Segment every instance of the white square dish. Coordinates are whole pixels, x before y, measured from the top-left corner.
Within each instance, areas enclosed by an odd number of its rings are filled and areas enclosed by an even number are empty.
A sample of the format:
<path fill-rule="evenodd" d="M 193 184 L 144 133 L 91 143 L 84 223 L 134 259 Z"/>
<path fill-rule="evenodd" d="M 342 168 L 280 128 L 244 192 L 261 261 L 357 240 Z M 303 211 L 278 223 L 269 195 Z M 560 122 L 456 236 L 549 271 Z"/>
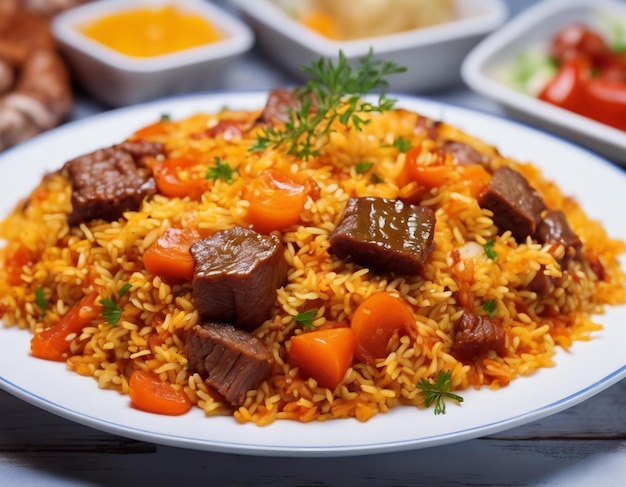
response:
<path fill-rule="evenodd" d="M 508 14 L 506 6 L 499 0 L 455 0 L 454 5 L 457 16 L 454 20 L 441 24 L 383 36 L 345 41 L 332 40 L 303 25 L 272 0 L 232 0 L 234 4 L 253 28 L 259 43 L 273 60 L 301 79 L 305 79 L 301 66 L 308 65 L 322 57 L 336 60 L 341 49 L 349 62 L 354 62 L 368 54 L 372 47 L 374 60 L 393 61 L 408 68 L 407 72 L 389 77 L 389 89 L 394 91 L 421 92 L 438 90 L 460 83 L 460 65 L 467 52 L 481 39 L 504 23 Z"/>
<path fill-rule="evenodd" d="M 501 70 L 508 65 L 523 51 L 541 45 L 547 47 L 549 41 L 558 30 L 574 22 L 583 22 L 592 27 L 596 26 L 600 15 L 620 16 L 626 19 L 626 2 L 613 0 L 552 0 L 538 3 L 483 40 L 469 53 L 461 68 L 462 77 L 468 86 L 475 91 L 498 102 L 508 114 L 527 123 L 569 139 L 594 151 L 621 165 L 626 165 L 626 133 L 620 130 L 550 104 L 513 88 L 501 80 Z"/>
<path fill-rule="evenodd" d="M 90 95 L 109 106 L 116 107 L 134 104 L 173 94 L 210 89 L 219 86 L 220 76 L 226 67 L 251 47 L 255 37 L 247 25 L 228 13 L 206 1 L 200 0 L 179 0 L 174 5 L 179 11 L 199 15 L 221 31 L 223 38 L 214 42 L 164 55 L 149 57 L 130 57 L 93 40 L 80 32 L 79 26 L 111 14 L 143 7 L 163 7 L 172 3 L 166 0 L 100 0 L 71 9 L 54 18 L 52 25 L 53 33 L 77 81 Z"/>

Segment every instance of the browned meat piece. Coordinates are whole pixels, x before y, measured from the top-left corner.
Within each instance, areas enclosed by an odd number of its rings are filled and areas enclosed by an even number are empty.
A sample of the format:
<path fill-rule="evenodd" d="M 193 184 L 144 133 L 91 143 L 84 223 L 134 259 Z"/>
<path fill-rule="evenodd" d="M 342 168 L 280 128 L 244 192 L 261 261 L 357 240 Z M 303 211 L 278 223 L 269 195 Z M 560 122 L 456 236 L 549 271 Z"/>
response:
<path fill-rule="evenodd" d="M 556 285 L 556 281 L 554 277 L 544 274 L 544 269 L 543 265 L 529 284 L 528 289 L 541 296 L 547 295 L 553 292 Z"/>
<path fill-rule="evenodd" d="M 436 140 L 438 135 L 438 131 L 437 129 L 440 122 L 435 121 L 432 119 L 425 116 L 420 115 L 417 120 L 414 133 L 418 134 L 423 134 L 430 139 Z"/>
<path fill-rule="evenodd" d="M 505 332 L 498 323 L 488 317 L 465 312 L 456 324 L 456 333 L 453 348 L 453 352 L 462 360 L 470 360 L 493 349 L 499 355 L 503 354 L 505 347 Z"/>
<path fill-rule="evenodd" d="M 331 252 L 343 259 L 349 257 L 361 265 L 374 270 L 416 275 L 421 273 L 433 247 L 435 219 L 434 213 L 429 208 L 408 204 L 401 201 L 372 197 L 350 198 L 339 223 L 329 237 Z"/>
<path fill-rule="evenodd" d="M 562 268 L 567 266 L 570 260 L 579 256 L 582 248 L 582 242 L 578 236 L 573 231 L 570 226 L 564 213 L 559 210 L 548 210 L 543 217 L 536 230 L 535 237 L 539 243 L 545 244 L 562 245 L 565 250 L 565 255 L 558 261 Z"/>
<path fill-rule="evenodd" d="M 541 219 L 541 214 L 545 207 L 544 201 L 535 189 L 531 187 L 523 175 L 507 166 L 502 166 L 495 171 L 487 188 L 479 195 L 478 202 L 481 207 L 491 210 L 494 214 L 493 218 L 494 222 L 502 232 L 509 230 L 517 241 L 523 241 L 529 236 L 533 236 Z"/>
<path fill-rule="evenodd" d="M 489 157 L 483 154 L 482 154 L 470 145 L 466 143 L 450 140 L 443 143 L 441 147 L 443 151 L 452 155 L 460 165 L 485 165 L 489 163 Z"/>
<path fill-rule="evenodd" d="M 190 329 L 187 335 L 185 346 L 185 351 L 191 372 L 197 372 L 205 381 L 208 385 L 224 397 L 228 403 L 235 407 L 239 407 L 244 401 L 248 391 L 256 388 L 264 380 L 269 378 L 273 365 L 273 358 L 271 353 L 262 341 L 250 334 L 231 325 L 216 323 L 210 323 L 203 325 L 197 325 Z"/>
<path fill-rule="evenodd" d="M 300 107 L 300 103 L 294 91 L 285 89 L 278 88 L 271 91 L 268 96 L 265 106 L 261 115 L 261 121 L 266 123 L 287 122 L 289 119 L 289 110 L 296 110 Z"/>
<path fill-rule="evenodd" d="M 201 316 L 210 321 L 229 322 L 238 327 L 250 330 L 256 328 L 269 318 L 270 310 L 276 300 L 276 291 L 286 279 L 287 266 L 283 256 L 284 250 L 282 243 L 275 235 L 266 236 L 242 227 L 234 228 L 217 232 L 209 238 L 202 239 L 191 246 L 191 253 L 195 262 L 193 281 L 193 299 L 196 307 Z"/>
<path fill-rule="evenodd" d="M 155 156 L 163 152 L 163 147 L 160 143 L 140 142 L 127 142 L 80 156 L 67 162 L 63 168 L 72 183 L 72 211 L 67 220 L 71 226 L 95 219 L 110 221 L 118 220 L 125 211 L 138 209 L 145 197 L 156 192 L 152 171 L 141 163 L 142 156 Z"/>

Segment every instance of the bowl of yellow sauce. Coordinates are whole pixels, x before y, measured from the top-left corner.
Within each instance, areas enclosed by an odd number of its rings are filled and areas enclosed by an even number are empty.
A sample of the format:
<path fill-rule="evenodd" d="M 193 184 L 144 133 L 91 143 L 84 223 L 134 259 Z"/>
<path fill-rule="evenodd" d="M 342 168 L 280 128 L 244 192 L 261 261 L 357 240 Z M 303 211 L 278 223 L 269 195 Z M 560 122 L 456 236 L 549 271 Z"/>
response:
<path fill-rule="evenodd" d="M 219 88 L 224 74 L 232 62 L 252 46 L 255 37 L 248 26 L 227 12 L 204 0 L 99 0 L 69 10 L 53 19 L 52 30 L 78 84 L 89 94 L 106 105 L 116 107 L 134 104 L 169 95 Z"/>

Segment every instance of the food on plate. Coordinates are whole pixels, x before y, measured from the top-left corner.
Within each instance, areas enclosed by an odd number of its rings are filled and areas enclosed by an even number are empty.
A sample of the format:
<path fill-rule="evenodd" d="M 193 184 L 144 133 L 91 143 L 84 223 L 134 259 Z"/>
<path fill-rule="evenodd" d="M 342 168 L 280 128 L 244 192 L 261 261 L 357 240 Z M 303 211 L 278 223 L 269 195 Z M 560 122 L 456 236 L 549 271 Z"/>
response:
<path fill-rule="evenodd" d="M 112 13 L 79 26 L 78 30 L 87 37 L 105 46 L 128 56 L 144 58 L 164 55 L 208 44 L 220 40 L 223 35 L 217 27 L 212 24 L 205 18 L 195 13 L 186 12 L 175 5 L 144 6 Z"/>
<path fill-rule="evenodd" d="M 322 35 L 334 40 L 352 40 L 387 35 L 440 24 L 453 20 L 455 15 L 455 9 L 453 0 L 368 0 L 357 2 L 352 2 L 328 0 L 276 0 L 279 5 L 303 24 Z"/>
<path fill-rule="evenodd" d="M 26 9 L 16 0 L 0 0 L 0 151 L 60 124 L 68 114 L 72 106 L 72 94 L 69 76 L 65 64 L 56 50 L 49 28 L 49 20 L 35 12 Z"/>
<path fill-rule="evenodd" d="M 577 22 L 568 24 L 553 35 L 545 51 L 530 49 L 522 53 L 510 73 L 511 83 L 516 87 L 549 103 L 595 120 L 621 130 L 626 130 L 626 41 L 625 37 L 626 25 L 614 24 L 613 41 L 601 31 L 586 24 Z"/>
<path fill-rule="evenodd" d="M 71 371 L 97 379 L 98 387 L 128 394 L 130 405 L 153 413 L 178 415 L 199 407 L 207 416 L 232 415 L 237 421 L 266 425 L 283 418 L 304 422 L 348 417 L 363 421 L 402 405 L 433 409 L 437 415 L 461 404 L 466 389 L 500 388 L 543 367 L 552 367 L 556 348 L 570 349 L 573 342 L 592 339 L 603 327 L 595 318 L 606 306 L 626 303 L 626 277 L 618 261 L 626 248 L 530 163 L 508 158 L 491 145 L 449 125 L 404 108 L 385 95 L 363 97 L 373 89 L 384 88 L 385 77 L 403 70 L 394 64 L 374 61 L 371 53 L 353 68 L 341 54 L 337 62 L 321 60 L 309 67 L 312 78 L 303 88 L 272 90 L 264 106 L 197 114 L 175 120 L 166 115 L 128 135 L 125 140 L 59 164 L 6 217 L 0 227 L 0 312 L 4 325 L 30 331 L 32 358 L 63 361 Z"/>

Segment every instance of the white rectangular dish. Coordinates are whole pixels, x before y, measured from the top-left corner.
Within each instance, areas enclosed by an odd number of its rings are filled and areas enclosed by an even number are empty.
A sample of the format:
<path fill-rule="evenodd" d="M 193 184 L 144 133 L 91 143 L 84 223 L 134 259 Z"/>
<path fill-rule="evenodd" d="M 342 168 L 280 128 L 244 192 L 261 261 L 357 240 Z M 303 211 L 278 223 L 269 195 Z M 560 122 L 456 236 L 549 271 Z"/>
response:
<path fill-rule="evenodd" d="M 598 153 L 621 165 L 626 166 L 626 133 L 617 129 L 542 101 L 530 95 L 520 92 L 504 83 L 499 76 L 502 68 L 513 61 L 521 52 L 539 45 L 546 46 L 553 35 L 560 29 L 574 22 L 583 22 L 592 27 L 597 26 L 600 14 L 626 18 L 626 3 L 618 0 L 552 0 L 538 3 L 480 42 L 468 55 L 462 65 L 461 71 L 463 79 L 471 89 L 498 102 L 510 115 L 527 123 L 569 139 Z"/>
<path fill-rule="evenodd" d="M 394 62 L 408 68 L 407 72 L 390 77 L 390 91 L 422 92 L 440 89 L 460 83 L 460 65 L 467 52 L 481 39 L 504 23 L 508 14 L 505 4 L 500 0 L 455 0 L 456 19 L 446 23 L 383 36 L 345 41 L 335 41 L 321 35 L 300 23 L 272 0 L 233 0 L 234 4 L 254 30 L 259 44 L 276 62 L 301 79 L 305 79 L 301 66 L 310 64 L 320 58 L 337 58 L 341 49 L 349 61 L 355 61 L 367 55 L 371 47 L 374 52 L 374 59 Z"/>
<path fill-rule="evenodd" d="M 52 31 L 78 82 L 90 95 L 109 106 L 118 107 L 134 104 L 173 94 L 198 91 L 217 88 L 222 74 L 228 65 L 252 46 L 254 39 L 252 31 L 246 24 L 227 12 L 204 0 L 178 0 L 174 5 L 183 12 L 195 14 L 205 19 L 221 31 L 223 38 L 214 42 L 168 54 L 150 57 L 132 57 L 112 49 L 80 33 L 79 26 L 109 15 L 139 8 L 158 8 L 172 4 L 171 0 L 100 0 L 71 9 L 55 17 L 52 23 Z"/>

